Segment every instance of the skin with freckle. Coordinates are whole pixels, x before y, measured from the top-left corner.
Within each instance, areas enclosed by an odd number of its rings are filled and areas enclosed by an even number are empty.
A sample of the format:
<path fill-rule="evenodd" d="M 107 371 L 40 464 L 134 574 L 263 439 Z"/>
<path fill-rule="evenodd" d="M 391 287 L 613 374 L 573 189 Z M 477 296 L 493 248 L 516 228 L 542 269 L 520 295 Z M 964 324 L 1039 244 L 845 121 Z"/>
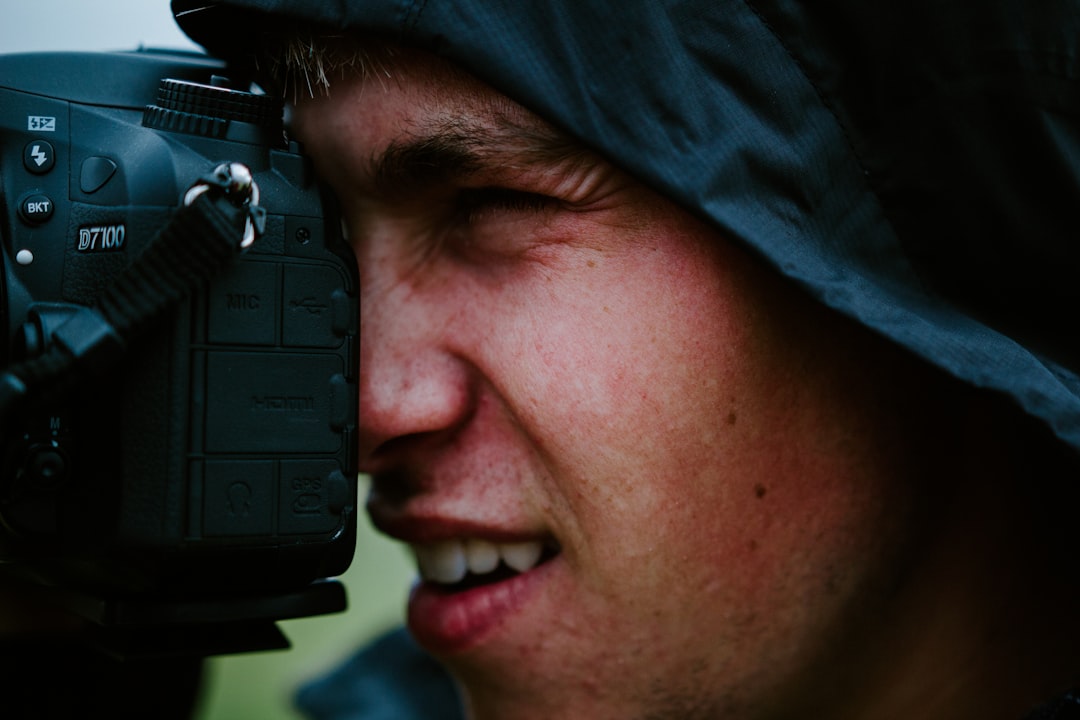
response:
<path fill-rule="evenodd" d="M 714 230 L 592 154 L 530 153 L 529 135 L 555 134 L 538 119 L 436 59 L 401 50 L 376 81 L 351 76 L 334 83 L 330 95 L 301 101 L 295 128 L 339 198 L 362 275 L 361 464 L 375 479 L 370 507 L 377 524 L 392 528 L 402 518 L 455 518 L 555 539 L 562 551 L 506 617 L 450 648 L 432 648 L 458 679 L 475 718 L 685 718 L 846 717 L 827 687 L 882 682 L 903 641 L 889 628 L 910 610 L 911 594 L 896 589 L 930 580 L 925 539 L 936 532 L 935 502 L 950 462 L 935 442 L 956 419 L 946 408 L 952 395 L 936 375 L 807 300 Z M 451 173 L 404 160 L 432 152 L 450 117 L 472 129 L 475 158 Z M 454 614 L 454 630 L 471 623 Z"/>

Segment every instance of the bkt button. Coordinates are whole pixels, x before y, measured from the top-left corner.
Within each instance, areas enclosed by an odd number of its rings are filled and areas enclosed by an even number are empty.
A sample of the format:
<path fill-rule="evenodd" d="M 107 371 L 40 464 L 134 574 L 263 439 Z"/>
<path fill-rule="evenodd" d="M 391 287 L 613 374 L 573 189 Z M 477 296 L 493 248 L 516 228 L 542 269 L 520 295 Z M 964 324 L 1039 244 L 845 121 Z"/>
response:
<path fill-rule="evenodd" d="M 48 196 L 41 194 L 32 194 L 21 201 L 19 208 L 19 213 L 21 217 L 26 223 L 34 225 L 43 223 L 50 219 L 54 210 L 53 202 Z"/>

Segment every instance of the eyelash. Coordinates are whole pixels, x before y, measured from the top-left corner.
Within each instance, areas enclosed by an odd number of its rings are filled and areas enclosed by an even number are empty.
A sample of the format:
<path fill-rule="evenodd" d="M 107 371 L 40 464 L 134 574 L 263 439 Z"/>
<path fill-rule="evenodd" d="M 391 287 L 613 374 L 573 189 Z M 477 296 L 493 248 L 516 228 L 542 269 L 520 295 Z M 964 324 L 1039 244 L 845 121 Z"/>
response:
<path fill-rule="evenodd" d="M 468 188 L 460 191 L 458 197 L 458 209 L 466 222 L 470 224 L 481 221 L 486 214 L 493 212 L 534 213 L 548 209 L 557 201 L 551 197 L 529 192 L 496 187 L 487 187 L 483 188 Z"/>

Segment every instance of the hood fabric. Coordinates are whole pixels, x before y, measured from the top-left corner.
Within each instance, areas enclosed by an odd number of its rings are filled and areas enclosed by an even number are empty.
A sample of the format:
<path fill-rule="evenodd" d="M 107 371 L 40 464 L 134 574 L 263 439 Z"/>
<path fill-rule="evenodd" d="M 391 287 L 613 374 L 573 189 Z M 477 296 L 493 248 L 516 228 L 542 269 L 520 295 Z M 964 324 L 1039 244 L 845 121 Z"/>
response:
<path fill-rule="evenodd" d="M 442 54 L 611 159 L 647 184 L 701 214 L 806 289 L 810 294 L 971 385 L 1004 393 L 1077 450 L 1080 441 L 1080 247 L 1080 0 L 813 0 L 653 0 L 620 4 L 587 0 L 336 0 L 172 0 L 178 23 L 193 39 L 225 58 L 244 54 L 264 27 L 310 22 L 338 31 L 367 31 Z"/>

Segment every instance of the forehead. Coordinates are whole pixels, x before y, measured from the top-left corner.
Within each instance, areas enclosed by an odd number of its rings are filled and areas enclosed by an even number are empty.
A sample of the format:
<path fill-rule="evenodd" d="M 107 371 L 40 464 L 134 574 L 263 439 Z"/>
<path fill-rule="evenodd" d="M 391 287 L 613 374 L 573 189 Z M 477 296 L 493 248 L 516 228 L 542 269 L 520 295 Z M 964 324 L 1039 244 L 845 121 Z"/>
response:
<path fill-rule="evenodd" d="M 444 60 L 422 51 L 402 49 L 386 51 L 331 72 L 325 92 L 304 96 L 294 107 L 294 131 L 321 163 L 323 172 L 346 173 L 351 184 L 364 179 L 367 191 L 377 192 L 379 179 L 408 180 L 402 174 L 431 168 L 430 176 L 449 169 L 453 175 L 465 175 L 484 166 L 561 168 L 587 157 L 601 161 L 584 146 L 506 96 Z"/>
<path fill-rule="evenodd" d="M 457 117 L 502 119 L 522 127 L 551 128 L 542 119 L 455 65 L 430 53 L 415 49 L 380 45 L 368 52 L 361 46 L 351 59 L 337 61 L 329 67 L 315 66 L 299 71 L 307 75 L 295 82 L 303 88 L 294 94 L 295 109 L 306 124 L 312 121 L 310 115 L 341 112 L 352 120 L 347 126 L 387 122 L 403 131 L 423 123 L 442 122 Z"/>

